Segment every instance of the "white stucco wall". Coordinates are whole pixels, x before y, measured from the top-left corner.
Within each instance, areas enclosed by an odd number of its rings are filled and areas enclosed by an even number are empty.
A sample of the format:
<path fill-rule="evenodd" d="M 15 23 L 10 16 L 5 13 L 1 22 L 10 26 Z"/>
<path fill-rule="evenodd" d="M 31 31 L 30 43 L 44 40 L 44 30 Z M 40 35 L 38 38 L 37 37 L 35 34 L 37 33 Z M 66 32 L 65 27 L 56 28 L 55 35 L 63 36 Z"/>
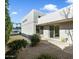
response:
<path fill-rule="evenodd" d="M 25 24 L 27 23 L 23 24 L 22 25 L 22 33 L 29 35 L 32 35 L 34 32 L 34 23 L 32 22 L 33 23 Z"/>
<path fill-rule="evenodd" d="M 22 32 L 21 30 L 22 33 L 30 35 L 34 33 L 34 26 L 33 13 L 33 9 L 25 18 L 24 16 L 23 22 L 24 20 L 25 22 L 23 23 L 22 21 L 22 25 L 21 23 Z M 27 19 L 26 22 L 25 20 L 26 19 Z"/>
<path fill-rule="evenodd" d="M 73 39 L 73 25 L 72 21 L 70 22 L 65 22 L 60 24 L 60 40 L 68 38 L 67 39 L 69 40 L 66 42 L 71 43 L 72 43 L 72 41 L 70 36 L 71 34 Z"/>
<path fill-rule="evenodd" d="M 43 16 L 44 14 L 33 9 L 29 14 L 26 15 L 23 20 L 21 24 L 21 28 L 23 29 L 21 31 L 23 34 L 31 35 L 36 33 L 36 23 L 37 23 L 37 19 L 40 14 L 40 16 Z M 25 20 L 26 20 L 26 21 Z M 25 21 L 25 22 L 24 21 Z"/>

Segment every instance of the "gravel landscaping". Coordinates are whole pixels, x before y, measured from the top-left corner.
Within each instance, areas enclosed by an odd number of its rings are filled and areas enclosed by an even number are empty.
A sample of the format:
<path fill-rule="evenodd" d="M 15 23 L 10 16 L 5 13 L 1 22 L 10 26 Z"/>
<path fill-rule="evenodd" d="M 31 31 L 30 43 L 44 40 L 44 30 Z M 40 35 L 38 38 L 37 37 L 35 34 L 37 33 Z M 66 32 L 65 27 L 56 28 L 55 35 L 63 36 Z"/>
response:
<path fill-rule="evenodd" d="M 23 49 L 23 51 L 22 51 L 18 54 L 18 58 L 16 59 L 34 59 L 40 55 L 43 54 L 48 54 L 52 56 L 57 57 L 57 59 L 73 59 L 73 55 L 65 52 L 62 50 L 60 50 L 62 49 L 44 40 L 42 40 L 37 46 L 33 47 L 25 47 L 27 48 Z"/>
<path fill-rule="evenodd" d="M 22 51 L 19 52 L 18 56 L 17 56 L 17 59 L 36 59 L 38 56 L 42 54 L 47 54 L 53 56 L 53 57 L 57 57 L 57 59 L 73 59 L 73 53 L 72 54 L 67 52 L 69 52 L 69 49 L 72 50 L 71 48 L 68 49 L 68 47 L 66 49 L 62 50 L 62 49 L 55 45 L 54 44 L 52 44 L 45 40 L 41 40 L 40 43 L 34 47 L 26 46 L 27 47 L 22 49 Z M 16 35 L 16 36 L 10 36 L 10 38 L 11 40 L 9 42 L 15 41 L 13 40 L 24 39 L 27 40 L 27 38 L 20 35 Z M 68 51 L 66 52 L 66 51 Z M 73 52 L 71 51 L 71 52 Z"/>

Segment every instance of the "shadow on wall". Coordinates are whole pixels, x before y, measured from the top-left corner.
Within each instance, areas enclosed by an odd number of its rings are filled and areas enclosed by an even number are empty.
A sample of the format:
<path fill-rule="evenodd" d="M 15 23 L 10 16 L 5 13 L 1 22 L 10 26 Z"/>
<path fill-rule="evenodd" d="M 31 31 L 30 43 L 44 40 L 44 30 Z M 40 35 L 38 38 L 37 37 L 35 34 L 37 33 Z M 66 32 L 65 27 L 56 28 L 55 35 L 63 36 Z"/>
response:
<path fill-rule="evenodd" d="M 31 39 L 32 36 L 30 35 L 26 35 L 28 34 L 21 33 L 21 35 L 29 39 Z"/>

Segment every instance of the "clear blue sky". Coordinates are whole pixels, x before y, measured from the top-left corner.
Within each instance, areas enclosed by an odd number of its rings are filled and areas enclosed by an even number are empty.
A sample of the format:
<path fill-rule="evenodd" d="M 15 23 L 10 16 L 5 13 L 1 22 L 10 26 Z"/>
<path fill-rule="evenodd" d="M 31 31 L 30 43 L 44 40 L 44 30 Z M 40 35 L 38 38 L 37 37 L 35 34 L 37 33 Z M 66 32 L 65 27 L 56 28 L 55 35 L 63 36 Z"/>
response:
<path fill-rule="evenodd" d="M 23 17 L 29 13 L 32 9 L 35 9 L 40 11 L 44 13 L 48 13 L 53 12 L 67 6 L 71 4 L 72 4 L 72 0 L 9 0 L 9 11 L 12 22 L 18 23 L 22 21 Z"/>

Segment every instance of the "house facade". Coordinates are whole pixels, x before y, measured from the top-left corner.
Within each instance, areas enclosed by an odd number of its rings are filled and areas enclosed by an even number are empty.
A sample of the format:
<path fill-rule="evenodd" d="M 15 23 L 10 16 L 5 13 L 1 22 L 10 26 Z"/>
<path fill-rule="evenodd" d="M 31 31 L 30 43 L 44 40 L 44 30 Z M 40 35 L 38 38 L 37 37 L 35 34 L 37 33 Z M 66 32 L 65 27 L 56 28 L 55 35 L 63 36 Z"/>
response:
<path fill-rule="evenodd" d="M 52 13 L 46 14 L 43 13 L 36 10 L 32 10 L 30 13 L 25 16 L 21 24 L 21 32 L 26 35 L 32 35 L 37 33 L 40 34 L 42 41 L 43 39 L 46 40 L 54 40 L 66 42 L 70 44 L 72 44 L 73 38 L 72 40 L 73 34 L 73 18 L 72 9 L 72 5 L 71 5 L 67 7 L 66 7 Z"/>

